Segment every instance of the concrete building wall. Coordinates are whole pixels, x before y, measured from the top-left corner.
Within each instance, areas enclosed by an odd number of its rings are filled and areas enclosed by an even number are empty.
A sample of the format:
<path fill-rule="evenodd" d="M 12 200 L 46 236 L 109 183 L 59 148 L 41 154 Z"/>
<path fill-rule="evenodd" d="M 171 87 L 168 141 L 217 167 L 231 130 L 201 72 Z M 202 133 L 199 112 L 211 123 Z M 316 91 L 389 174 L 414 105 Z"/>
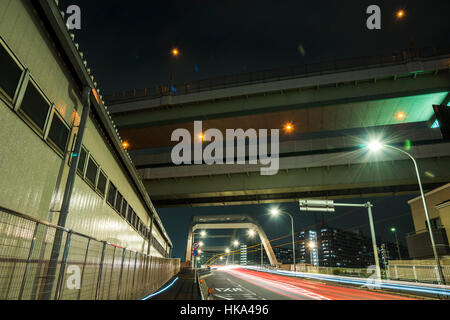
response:
<path fill-rule="evenodd" d="M 66 154 L 62 155 L 55 151 L 44 138 L 44 135 L 36 132 L 14 111 L 12 103 L 3 97 L 0 101 L 0 165 L 0 205 L 37 218 L 56 223 L 69 168 L 70 149 L 77 129 L 72 129 Z M 0 5 L 0 36 L 2 41 L 13 53 L 22 67 L 29 70 L 32 81 L 40 88 L 47 98 L 70 126 L 77 125 L 81 115 L 82 107 L 79 94 L 75 90 L 75 82 L 59 55 L 54 45 L 28 1 L 18 0 L 1 0 Z M 77 174 L 67 223 L 67 227 L 84 234 L 141 252 L 146 252 L 146 241 L 106 201 L 106 196 L 102 197 Z M 91 118 L 88 122 L 83 145 L 90 151 L 100 167 L 106 174 L 146 226 L 150 227 L 150 217 L 125 171 L 121 166 L 95 123 L 95 119 Z M 154 226 L 154 233 L 164 248 L 166 241 Z M 151 253 L 158 256 L 161 254 L 152 248 Z"/>
<path fill-rule="evenodd" d="M 441 209 L 437 208 L 438 205 L 446 201 L 450 200 L 450 184 L 446 185 L 430 192 L 425 195 L 427 204 L 427 208 L 431 219 L 440 217 L 442 225 L 446 230 L 447 238 L 450 239 L 450 215 L 448 209 L 444 208 Z M 414 223 L 415 231 L 418 232 L 426 230 L 426 218 L 422 200 L 420 196 L 408 202 L 411 208 Z"/>

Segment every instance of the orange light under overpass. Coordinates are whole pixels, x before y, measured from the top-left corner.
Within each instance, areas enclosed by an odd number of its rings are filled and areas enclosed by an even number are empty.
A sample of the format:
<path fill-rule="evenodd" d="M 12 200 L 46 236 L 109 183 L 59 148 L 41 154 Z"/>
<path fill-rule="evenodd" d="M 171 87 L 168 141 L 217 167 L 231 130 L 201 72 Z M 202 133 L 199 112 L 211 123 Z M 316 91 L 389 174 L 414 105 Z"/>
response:
<path fill-rule="evenodd" d="M 295 127 L 292 123 L 286 123 L 284 126 L 284 131 L 287 133 L 292 133 L 294 131 Z"/>
<path fill-rule="evenodd" d="M 397 13 L 397 18 L 401 19 L 402 18 L 406 15 L 405 14 L 404 10 L 399 10 Z"/>

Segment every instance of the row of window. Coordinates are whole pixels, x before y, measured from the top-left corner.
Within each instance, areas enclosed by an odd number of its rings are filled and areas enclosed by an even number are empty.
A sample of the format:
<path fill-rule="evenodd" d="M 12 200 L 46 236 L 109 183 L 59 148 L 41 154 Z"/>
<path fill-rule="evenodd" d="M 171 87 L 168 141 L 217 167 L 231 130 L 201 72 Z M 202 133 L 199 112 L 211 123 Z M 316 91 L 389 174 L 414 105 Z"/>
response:
<path fill-rule="evenodd" d="M 28 125 L 56 151 L 60 156 L 64 156 L 67 146 L 70 134 L 70 127 L 45 95 L 31 75 L 13 56 L 0 39 L 0 64 L 2 69 L 0 75 L 0 95 Z"/>
<path fill-rule="evenodd" d="M 78 168 L 78 174 L 85 180 L 87 184 L 103 198 L 106 198 L 107 203 L 120 215 L 142 236 L 147 239 L 150 237 L 150 231 L 141 220 L 133 209 L 111 181 L 108 182 L 108 178 L 92 155 L 85 146 L 82 146 L 81 152 L 77 156 L 79 157 Z M 71 156 L 75 156 L 73 152 Z"/>
<path fill-rule="evenodd" d="M 70 135 L 70 127 L 56 109 L 29 73 L 13 55 L 0 37 L 0 97 L 47 143 L 63 158 L 66 152 Z M 110 180 L 108 193 L 107 195 L 108 178 L 84 145 L 79 155 L 78 174 L 102 197 L 107 196 L 106 201 L 138 232 L 147 240 L 150 236 L 150 231 L 144 224 Z M 165 254 L 162 250 L 162 246 L 157 242 L 156 247 L 160 253 Z"/>

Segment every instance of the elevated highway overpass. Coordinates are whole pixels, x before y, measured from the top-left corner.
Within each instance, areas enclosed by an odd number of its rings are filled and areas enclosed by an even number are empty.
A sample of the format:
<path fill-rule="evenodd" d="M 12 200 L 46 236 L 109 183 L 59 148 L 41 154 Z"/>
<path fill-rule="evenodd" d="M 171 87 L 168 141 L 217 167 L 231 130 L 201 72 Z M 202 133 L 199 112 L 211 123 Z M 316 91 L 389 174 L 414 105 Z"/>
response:
<path fill-rule="evenodd" d="M 450 51 L 406 51 L 395 55 L 305 66 L 285 70 L 208 80 L 201 82 L 174 86 L 172 91 L 165 86 L 108 97 L 109 109 L 122 136 L 130 145 L 130 153 L 156 206 L 193 206 L 243 204 L 269 202 L 292 201 L 301 197 L 325 197 L 332 198 L 409 193 L 418 189 L 411 162 L 401 154 L 389 153 L 369 156 L 361 147 L 366 141 L 375 138 L 383 139 L 398 146 L 405 146 L 419 161 L 426 190 L 450 181 L 450 144 L 443 141 L 439 129 L 430 129 L 435 120 L 432 105 L 449 104 L 450 78 Z M 202 120 L 204 130 L 215 128 L 223 132 L 227 129 L 282 129 L 286 123 L 291 123 L 295 129 L 291 132 L 280 132 L 280 172 L 274 176 L 261 176 L 259 165 L 217 165 L 175 166 L 171 160 L 171 150 L 176 143 L 171 141 L 172 132 L 179 128 L 188 129 L 194 137 L 194 121 Z"/>

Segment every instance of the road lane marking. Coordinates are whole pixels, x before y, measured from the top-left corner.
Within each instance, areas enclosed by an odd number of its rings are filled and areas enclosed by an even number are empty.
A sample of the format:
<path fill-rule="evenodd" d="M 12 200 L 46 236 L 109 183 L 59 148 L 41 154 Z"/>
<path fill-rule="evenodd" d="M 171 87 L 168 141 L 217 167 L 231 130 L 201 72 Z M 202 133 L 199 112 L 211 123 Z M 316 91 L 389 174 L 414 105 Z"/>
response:
<path fill-rule="evenodd" d="M 246 274 L 242 272 L 232 271 L 225 271 L 225 272 L 244 280 L 246 279 L 255 281 L 255 284 L 265 284 L 269 286 L 269 288 L 281 290 L 297 295 L 305 297 L 316 300 L 331 300 L 323 296 L 307 290 L 291 285 L 274 281 L 251 275 Z"/>

